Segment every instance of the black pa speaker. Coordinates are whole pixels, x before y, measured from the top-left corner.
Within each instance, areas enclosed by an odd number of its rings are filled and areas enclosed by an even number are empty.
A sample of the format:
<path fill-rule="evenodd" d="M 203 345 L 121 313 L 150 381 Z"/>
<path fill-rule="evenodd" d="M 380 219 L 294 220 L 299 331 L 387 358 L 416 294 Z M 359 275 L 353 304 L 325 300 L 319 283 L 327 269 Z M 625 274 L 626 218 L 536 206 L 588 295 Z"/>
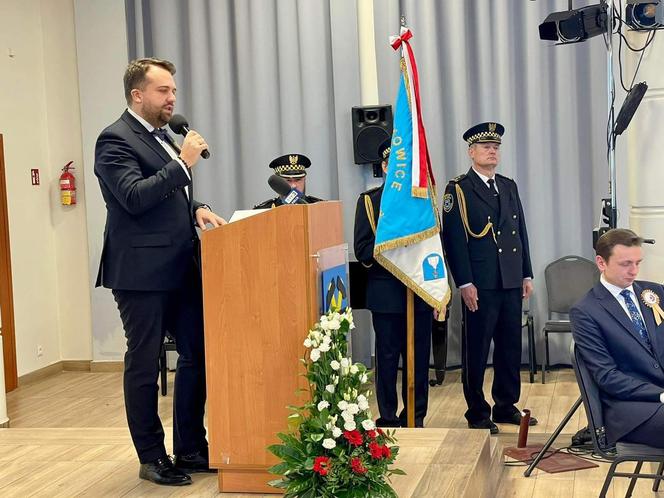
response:
<path fill-rule="evenodd" d="M 352 107 L 351 113 L 352 118 L 354 160 L 355 164 L 378 163 L 382 161 L 382 157 L 378 156 L 378 146 L 387 139 L 391 138 L 393 127 L 393 118 L 391 105 L 378 105 L 374 106 Z"/>

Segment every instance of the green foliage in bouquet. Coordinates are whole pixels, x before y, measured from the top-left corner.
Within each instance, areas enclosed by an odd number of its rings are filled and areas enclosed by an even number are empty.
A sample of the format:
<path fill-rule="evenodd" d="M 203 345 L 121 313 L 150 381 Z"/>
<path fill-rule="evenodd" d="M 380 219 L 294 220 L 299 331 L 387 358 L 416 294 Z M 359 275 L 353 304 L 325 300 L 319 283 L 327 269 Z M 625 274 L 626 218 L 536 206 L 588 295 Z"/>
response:
<path fill-rule="evenodd" d="M 354 327 L 352 313 L 349 308 L 343 313 L 333 311 L 321 316 L 320 321 L 309 332 L 303 344 L 307 349 L 306 357 L 303 361 L 310 386 L 311 400 L 302 407 L 289 407 L 293 412 L 288 419 L 293 432 L 277 434 L 283 444 L 272 445 L 268 449 L 283 461 L 271 468 L 270 472 L 280 475 L 281 479 L 269 482 L 272 486 L 284 489 L 286 498 L 294 497 L 309 498 L 396 497 L 397 495 L 388 483 L 390 475 L 404 473 L 391 467 L 398 453 L 393 431 L 385 431 L 375 427 L 368 401 L 370 382 L 369 374 L 363 364 L 352 364 L 347 351 L 347 335 Z"/>

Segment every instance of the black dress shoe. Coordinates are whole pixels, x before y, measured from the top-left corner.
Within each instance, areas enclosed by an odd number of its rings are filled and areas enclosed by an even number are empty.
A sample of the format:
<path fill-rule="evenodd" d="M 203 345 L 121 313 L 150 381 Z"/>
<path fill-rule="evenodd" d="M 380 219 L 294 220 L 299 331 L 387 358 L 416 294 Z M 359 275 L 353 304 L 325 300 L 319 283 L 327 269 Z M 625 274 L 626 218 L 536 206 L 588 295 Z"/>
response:
<path fill-rule="evenodd" d="M 399 419 L 391 420 L 385 419 L 381 417 L 375 421 L 375 425 L 378 427 L 383 428 L 397 428 L 402 426 L 400 421 Z"/>
<path fill-rule="evenodd" d="M 187 473 L 212 473 L 216 472 L 216 469 L 210 469 L 209 464 L 208 450 L 206 449 L 191 454 L 183 455 L 174 455 L 174 464 L 177 469 Z"/>
<path fill-rule="evenodd" d="M 503 423 L 515 425 L 520 425 L 521 421 L 521 414 L 518 412 L 514 412 L 513 414 L 506 416 L 497 416 L 495 415 L 492 417 L 494 422 L 499 423 Z M 531 416 L 529 422 L 529 426 L 533 426 L 538 424 L 538 420 L 534 417 Z"/>
<path fill-rule="evenodd" d="M 151 481 L 157 484 L 174 486 L 189 485 L 192 481 L 190 476 L 179 469 L 175 468 L 170 458 L 166 456 L 149 463 L 144 463 L 140 465 L 139 478 Z"/>
<path fill-rule="evenodd" d="M 484 419 L 486 420 L 482 420 L 475 422 L 468 422 L 468 427 L 471 429 L 489 429 L 492 436 L 500 432 L 498 427 L 489 419 Z"/>

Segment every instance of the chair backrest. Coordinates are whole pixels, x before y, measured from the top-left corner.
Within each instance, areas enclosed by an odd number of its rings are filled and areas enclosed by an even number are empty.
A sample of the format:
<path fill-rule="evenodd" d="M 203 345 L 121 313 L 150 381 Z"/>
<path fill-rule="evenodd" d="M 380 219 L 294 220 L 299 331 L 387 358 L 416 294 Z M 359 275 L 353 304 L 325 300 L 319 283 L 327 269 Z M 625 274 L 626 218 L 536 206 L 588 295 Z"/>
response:
<path fill-rule="evenodd" d="M 570 307 L 599 281 L 599 271 L 593 261 L 577 256 L 570 255 L 561 258 L 547 265 L 545 272 L 549 315 L 553 313 L 569 313 Z"/>
<path fill-rule="evenodd" d="M 596 452 L 607 458 L 612 458 L 614 457 L 606 452 L 610 449 L 606 439 L 603 416 L 603 410 L 599 393 L 599 388 L 589 371 L 584 361 L 579 352 L 578 347 L 573 346 L 572 362 L 583 402 L 594 447 Z"/>

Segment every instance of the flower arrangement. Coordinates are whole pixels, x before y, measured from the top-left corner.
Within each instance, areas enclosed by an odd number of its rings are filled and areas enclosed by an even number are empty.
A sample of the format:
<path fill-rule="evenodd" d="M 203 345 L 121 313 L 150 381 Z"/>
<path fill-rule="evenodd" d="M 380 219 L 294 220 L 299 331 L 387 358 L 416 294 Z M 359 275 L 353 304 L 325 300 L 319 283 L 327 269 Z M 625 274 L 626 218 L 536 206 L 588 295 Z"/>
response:
<path fill-rule="evenodd" d="M 311 400 L 303 406 L 290 408 L 293 412 L 289 417 L 292 432 L 277 434 L 283 444 L 272 445 L 268 449 L 283 461 L 271 468 L 270 472 L 281 475 L 280 479 L 269 482 L 272 486 L 284 489 L 286 498 L 377 497 L 397 497 L 388 482 L 390 475 L 403 474 L 403 471 L 391 467 L 398 453 L 394 431 L 385 431 L 375 427 L 367 398 L 370 393 L 370 374 L 362 363 L 353 364 L 347 353 L 347 333 L 354 328 L 351 308 L 342 313 L 333 311 L 321 316 L 320 320 L 309 332 L 304 342 L 307 352 L 303 361 L 310 387 Z"/>

